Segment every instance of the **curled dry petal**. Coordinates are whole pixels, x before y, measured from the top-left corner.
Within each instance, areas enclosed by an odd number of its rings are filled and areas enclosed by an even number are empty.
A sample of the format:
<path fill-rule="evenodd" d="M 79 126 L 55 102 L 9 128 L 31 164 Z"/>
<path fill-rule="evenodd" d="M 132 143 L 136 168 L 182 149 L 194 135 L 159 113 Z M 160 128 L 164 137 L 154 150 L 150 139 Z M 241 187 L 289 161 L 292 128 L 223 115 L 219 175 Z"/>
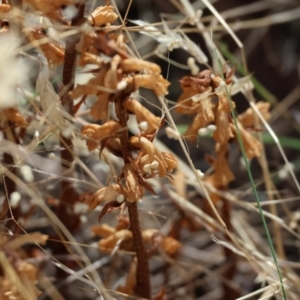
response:
<path fill-rule="evenodd" d="M 115 233 L 116 231 L 117 230 L 107 224 L 102 224 L 100 225 L 93 226 L 92 225 L 91 230 L 94 235 L 100 236 L 105 238 Z"/>
<path fill-rule="evenodd" d="M 10 11 L 11 7 L 9 4 L 0 4 L 0 13 L 8 13 L 6 12 Z"/>
<path fill-rule="evenodd" d="M 259 157 L 261 153 L 261 145 L 259 141 L 254 137 L 245 129 L 244 129 L 242 125 L 238 122 L 238 126 L 241 138 L 243 143 L 247 158 L 250 159 L 254 157 Z M 234 131 L 237 139 L 237 133 L 235 127 L 234 128 Z M 232 123 L 232 126 L 235 126 L 233 125 Z"/>
<path fill-rule="evenodd" d="M 92 106 L 90 110 L 90 114 L 95 121 L 100 120 L 105 121 L 108 119 L 109 109 L 109 100 L 110 94 L 108 93 L 102 92 L 98 97 L 98 101 Z"/>
<path fill-rule="evenodd" d="M 138 149 L 144 150 L 145 154 L 148 154 L 150 161 L 151 162 L 153 162 L 154 158 L 154 154 L 155 155 L 159 157 L 161 156 L 159 151 L 158 150 L 153 144 L 153 143 L 146 138 L 145 137 L 141 137 L 133 136 L 130 140 L 130 144 L 134 147 Z"/>
<path fill-rule="evenodd" d="M 214 105 L 211 100 L 211 98 L 210 97 L 199 101 L 198 106 L 198 112 L 193 122 L 185 134 L 185 135 L 189 140 L 194 141 L 196 140 L 198 133 L 199 129 L 204 127 L 215 120 Z"/>
<path fill-rule="evenodd" d="M 176 108 L 176 112 L 184 114 L 194 114 L 198 112 L 199 103 L 202 99 L 202 93 L 204 97 L 203 99 L 209 98 L 211 90 L 212 90 L 211 85 L 211 70 L 204 70 L 196 76 L 187 76 L 183 77 L 180 81 L 181 87 L 183 91 L 178 101 L 178 105 Z M 193 97 L 197 97 L 199 101 L 193 101 Z M 208 93 L 208 95 L 205 94 Z"/>
<path fill-rule="evenodd" d="M 153 74 L 158 75 L 161 73 L 161 69 L 158 65 L 147 61 L 134 58 L 129 58 L 122 60 L 122 62 L 120 64 L 121 69 L 122 68 L 123 73 L 129 73 L 140 72 L 144 70 L 149 74 Z"/>
<path fill-rule="evenodd" d="M 160 246 L 166 253 L 170 255 L 174 255 L 180 248 L 181 247 L 181 243 L 173 238 L 171 237 L 164 237 Z"/>
<path fill-rule="evenodd" d="M 243 113 L 238 116 L 238 119 L 243 126 L 245 128 L 254 127 L 255 125 L 255 113 L 251 107 L 250 107 Z M 267 121 L 270 119 L 271 115 L 269 111 L 270 109 L 270 103 L 264 102 L 257 102 L 256 105 L 258 109 L 261 113 L 266 121 Z"/>
<path fill-rule="evenodd" d="M 132 240 L 132 233 L 130 230 L 124 229 L 122 230 L 116 231 L 115 233 L 111 235 L 106 238 L 100 240 L 98 245 L 99 245 L 100 250 L 105 253 L 111 253 L 117 245 L 118 244 L 125 241 Z"/>
<path fill-rule="evenodd" d="M 118 19 L 118 15 L 114 12 L 114 7 L 110 5 L 105 5 L 107 6 L 101 6 L 96 8 L 88 18 L 88 20 L 92 26 L 94 26 L 99 27 L 108 23 L 112 23 L 116 20 Z"/>
<path fill-rule="evenodd" d="M 87 144 L 89 151 L 91 151 L 97 148 L 99 142 L 114 135 L 117 131 L 121 129 L 121 125 L 117 122 L 113 120 L 110 120 L 102 125 L 90 124 L 87 125 L 82 128 L 81 132 L 88 137 L 89 137 L 89 140 L 87 140 Z"/>
<path fill-rule="evenodd" d="M 118 74 L 118 66 L 121 61 L 121 57 L 119 55 L 115 55 L 111 60 L 110 65 L 110 67 L 106 73 L 103 81 L 103 85 L 108 88 L 112 89 L 116 89 L 118 83 L 121 79 L 120 74 Z"/>
<path fill-rule="evenodd" d="M 144 191 L 143 187 L 141 186 L 140 186 L 137 174 L 136 173 L 135 167 L 132 163 L 128 163 L 123 166 L 123 172 L 125 181 L 126 189 L 125 187 L 126 195 L 126 200 L 129 202 L 136 202 L 143 197 Z"/>
<path fill-rule="evenodd" d="M 178 160 L 173 154 L 166 152 L 161 152 L 162 158 L 166 163 L 167 165 L 167 172 L 172 172 L 178 165 Z"/>
<path fill-rule="evenodd" d="M 230 125 L 230 109 L 228 101 L 226 96 L 224 92 L 223 94 L 219 95 L 219 101 L 216 110 L 215 121 L 216 129 L 213 134 L 213 138 L 220 144 L 222 145 L 227 143 L 229 139 L 234 137 L 232 130 L 232 128 Z"/>
<path fill-rule="evenodd" d="M 158 96 L 162 96 L 167 94 L 167 89 L 170 84 L 169 82 L 160 75 L 159 76 L 150 74 L 138 74 L 133 77 L 128 78 L 127 81 L 128 85 L 133 85 L 135 90 L 141 87 L 152 89 L 154 93 Z"/>
<path fill-rule="evenodd" d="M 211 175 L 206 177 L 206 181 L 208 181 L 216 188 L 222 188 L 227 187 L 230 182 L 234 180 L 234 174 L 232 173 L 228 164 L 228 144 L 220 145 L 222 144 L 217 144 L 216 147 L 217 148 L 216 153 L 217 156 L 216 159 L 210 158 L 209 159 L 214 168 L 214 173 Z"/>
<path fill-rule="evenodd" d="M 14 123 L 20 127 L 22 127 L 24 128 L 28 126 L 28 122 L 26 120 L 17 109 L 13 108 L 7 108 L 0 111 L 0 118 L 1 120 L 5 119 Z"/>
<path fill-rule="evenodd" d="M 63 63 L 64 62 L 64 58 L 65 52 L 64 47 L 58 43 L 54 41 L 50 40 L 46 33 L 43 32 L 43 29 L 39 28 L 36 29 L 32 28 L 24 28 L 23 31 L 32 43 L 34 47 L 41 49 L 50 64 L 55 65 L 59 65 Z M 44 39 L 47 41 L 41 41 L 40 43 L 37 41 Z"/>
<path fill-rule="evenodd" d="M 139 102 L 136 100 L 131 98 L 127 98 L 123 103 L 124 108 L 125 108 L 130 112 L 136 115 L 137 121 L 139 123 L 145 121 L 148 123 L 148 127 L 146 131 L 145 132 L 149 133 L 153 133 L 157 130 L 158 130 L 160 123 L 160 118 L 155 116 L 154 114 L 153 114 Z"/>
<path fill-rule="evenodd" d="M 113 154 L 117 156 L 122 157 L 122 155 L 121 142 L 119 138 L 108 138 L 105 143 L 105 148 L 111 152 Z"/>
<path fill-rule="evenodd" d="M 90 206 L 89 207 L 91 211 L 92 210 L 96 208 L 99 204 L 100 203 L 106 201 L 110 201 L 115 200 L 118 195 L 123 194 L 125 197 L 123 189 L 117 184 L 112 184 L 97 191 L 93 194 L 84 200 L 84 204 L 85 203 Z"/>

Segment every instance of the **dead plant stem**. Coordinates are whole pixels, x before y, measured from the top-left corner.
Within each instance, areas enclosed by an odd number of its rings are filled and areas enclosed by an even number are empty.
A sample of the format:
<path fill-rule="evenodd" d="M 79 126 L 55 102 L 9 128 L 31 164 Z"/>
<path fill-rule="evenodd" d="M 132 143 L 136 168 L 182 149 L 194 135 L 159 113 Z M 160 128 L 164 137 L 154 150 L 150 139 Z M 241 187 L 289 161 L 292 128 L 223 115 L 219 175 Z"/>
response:
<path fill-rule="evenodd" d="M 127 202 L 130 224 L 130 230 L 132 231 L 134 246 L 137 258 L 137 292 L 139 296 L 147 299 L 151 299 L 150 274 L 149 269 L 148 256 L 144 244 L 138 216 L 137 202 Z M 130 149 L 129 143 L 128 130 L 123 130 L 121 133 L 121 146 L 124 163 L 130 163 L 132 159 L 132 155 Z M 126 126 L 127 128 L 128 114 L 122 105 L 122 101 L 124 97 L 120 96 L 122 97 L 117 97 L 116 106 L 116 113 L 119 119 L 119 123 L 125 128 Z"/>

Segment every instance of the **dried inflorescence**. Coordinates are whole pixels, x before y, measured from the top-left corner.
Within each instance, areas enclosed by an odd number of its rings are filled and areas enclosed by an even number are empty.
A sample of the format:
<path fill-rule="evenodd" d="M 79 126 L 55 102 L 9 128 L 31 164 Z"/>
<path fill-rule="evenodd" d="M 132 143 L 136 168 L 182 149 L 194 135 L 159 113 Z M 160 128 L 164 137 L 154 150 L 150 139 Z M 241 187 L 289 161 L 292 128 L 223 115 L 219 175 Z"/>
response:
<path fill-rule="evenodd" d="M 227 190 L 230 182 L 234 180 L 234 175 L 230 168 L 228 161 L 229 153 L 229 144 L 233 141 L 238 141 L 239 134 L 243 143 L 246 155 L 248 159 L 260 156 L 261 150 L 260 142 L 249 132 L 259 130 L 254 126 L 258 123 L 251 107 L 236 119 L 238 130 L 232 117 L 231 108 L 235 109 L 235 104 L 227 96 L 226 86 L 231 84 L 234 70 L 229 68 L 225 73 L 225 82 L 221 75 L 215 75 L 209 70 L 205 70 L 195 76 L 186 76 L 180 81 L 183 91 L 179 99 L 176 109 L 178 113 L 195 115 L 193 122 L 190 126 L 185 134 L 186 138 L 190 140 L 195 141 L 200 130 L 208 126 L 214 126 L 214 130 L 212 136 L 216 142 L 215 147 L 215 158 L 211 156 L 207 156 L 207 161 L 213 166 L 213 172 L 209 175 L 204 176 L 203 180 L 207 183 L 211 184 L 216 190 Z M 268 103 L 257 102 L 257 107 L 267 121 L 270 116 Z M 223 201 L 222 197 L 214 192 L 210 192 L 210 197 L 214 204 L 218 204 L 219 201 Z M 203 209 L 210 214 L 212 213 L 206 202 Z M 230 219 L 228 216 L 230 212 L 226 211 L 225 219 Z"/>
<path fill-rule="evenodd" d="M 131 231 L 127 229 L 126 222 L 125 225 L 119 226 L 118 225 L 116 229 L 106 224 L 95 226 L 92 230 L 94 234 L 102 236 L 102 238 L 99 242 L 99 248 L 101 251 L 109 254 L 114 251 L 117 246 L 120 250 L 133 251 L 134 247 L 134 243 Z M 177 253 L 181 246 L 181 244 L 176 240 L 170 237 L 162 235 L 159 230 L 153 229 L 147 229 L 142 232 L 142 236 L 147 249 L 148 255 L 152 255 L 160 249 L 161 249 L 171 256 Z"/>
<path fill-rule="evenodd" d="M 2 270 L 0 278 L 0 295 L 1 299 L 8 300 L 17 299 L 15 300 L 32 299 L 37 299 L 41 292 L 41 291 L 37 289 L 36 284 L 38 281 L 38 268 L 32 264 L 21 259 L 21 247 L 25 244 L 32 243 L 45 244 L 48 237 L 39 233 L 32 233 L 30 234 L 13 238 L 1 235 L 0 237 L 1 255 L 1 270 Z"/>
<path fill-rule="evenodd" d="M 92 208 L 104 201 L 113 201 L 106 196 L 107 191 L 113 190 L 123 197 L 128 203 L 137 201 L 143 197 L 145 189 L 155 194 L 147 179 L 158 175 L 159 177 L 170 176 L 170 174 L 177 165 L 177 159 L 171 154 L 159 151 L 153 144 L 154 137 L 162 122 L 160 118 L 156 117 L 137 100 L 132 97 L 132 93 L 136 91 L 141 87 L 151 88 L 156 95 L 161 96 L 166 94 L 169 82 L 162 77 L 160 67 L 156 64 L 139 59 L 130 57 L 121 34 L 116 40 L 104 38 L 103 33 L 84 33 L 77 47 L 80 54 L 79 63 L 83 66 L 90 63 L 97 67 L 91 71 L 94 76 L 85 84 L 77 84 L 70 94 L 73 99 L 80 98 L 84 99 L 90 95 L 96 95 L 98 99 L 89 112 L 95 120 L 103 120 L 103 125 L 89 124 L 82 127 L 82 132 L 87 139 L 87 145 L 90 152 L 100 146 L 101 151 L 105 149 L 118 156 L 123 157 L 124 165 L 116 183 L 101 189 L 84 201 Z M 127 124 L 128 114 L 134 114 L 139 124 L 142 134 L 128 138 L 128 131 Z M 110 120 L 109 103 L 111 103 L 119 120 Z M 104 11 L 103 7 L 96 12 L 103 12 L 112 13 L 112 7 L 107 7 Z M 115 17 L 113 14 L 109 22 L 114 21 Z M 136 153 L 133 159 L 132 152 Z"/>

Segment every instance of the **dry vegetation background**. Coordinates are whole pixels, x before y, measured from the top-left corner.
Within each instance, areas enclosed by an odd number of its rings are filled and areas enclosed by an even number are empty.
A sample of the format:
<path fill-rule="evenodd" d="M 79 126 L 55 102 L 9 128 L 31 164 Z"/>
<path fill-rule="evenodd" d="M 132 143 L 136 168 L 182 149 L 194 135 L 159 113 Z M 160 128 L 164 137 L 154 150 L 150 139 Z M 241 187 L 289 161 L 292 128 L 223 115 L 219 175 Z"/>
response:
<path fill-rule="evenodd" d="M 206 299 L 300 299 L 299 259 L 300 219 L 299 203 L 300 137 L 299 83 L 300 63 L 300 6 L 298 0 L 228 1 L 189 0 L 147 1 L 11 0 L 0 3 L 0 205 L 0 299 Z"/>

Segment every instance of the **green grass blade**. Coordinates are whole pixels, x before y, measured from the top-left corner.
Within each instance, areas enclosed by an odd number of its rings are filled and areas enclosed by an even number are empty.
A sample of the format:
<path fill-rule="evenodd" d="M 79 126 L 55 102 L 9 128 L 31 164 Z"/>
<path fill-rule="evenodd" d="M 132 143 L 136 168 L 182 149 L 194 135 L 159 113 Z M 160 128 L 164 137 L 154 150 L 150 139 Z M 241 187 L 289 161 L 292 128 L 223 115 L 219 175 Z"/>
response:
<path fill-rule="evenodd" d="M 227 99 L 229 103 L 232 116 L 237 131 L 237 135 L 239 144 L 244 160 L 251 185 L 259 211 L 263 224 L 267 237 L 268 242 L 271 252 L 276 268 L 279 278 L 281 286 L 283 297 L 286 300 L 287 300 L 287 297 L 283 282 L 282 275 L 278 264 L 278 260 L 270 234 L 260 203 L 259 197 L 255 185 L 250 168 L 241 136 L 238 126 L 237 121 L 237 117 L 233 106 L 231 102 L 231 98 L 227 87 L 226 85 L 226 91 Z M 216 49 L 214 49 L 216 59 L 217 59 L 220 72 L 224 82 L 225 82 L 224 76 L 222 71 L 222 67 L 216 51 Z"/>

